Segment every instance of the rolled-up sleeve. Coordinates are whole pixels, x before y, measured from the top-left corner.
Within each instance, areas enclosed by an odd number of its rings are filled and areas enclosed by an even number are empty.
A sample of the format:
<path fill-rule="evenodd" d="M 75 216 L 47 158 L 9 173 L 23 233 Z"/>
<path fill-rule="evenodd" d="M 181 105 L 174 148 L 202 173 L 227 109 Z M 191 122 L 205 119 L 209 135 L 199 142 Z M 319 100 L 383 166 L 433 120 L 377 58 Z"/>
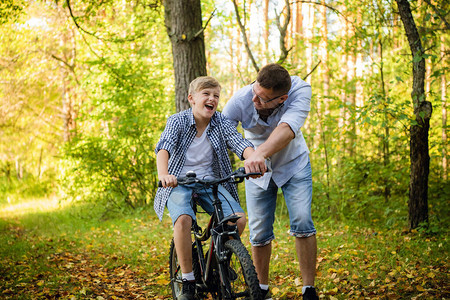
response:
<path fill-rule="evenodd" d="M 286 110 L 278 123 L 278 125 L 282 123 L 287 123 L 295 134 L 296 135 L 304 124 L 308 115 L 310 111 L 310 105 L 312 93 L 311 86 L 305 82 L 301 81 L 303 82 L 299 83 L 292 88 L 289 94 L 289 98 L 292 100 L 287 105 Z"/>
<path fill-rule="evenodd" d="M 243 153 L 246 148 L 250 147 L 254 148 L 253 144 L 242 136 L 242 134 L 238 132 L 232 121 L 228 119 L 222 115 L 222 128 L 224 137 L 226 142 L 229 149 L 234 153 L 243 161 Z"/>

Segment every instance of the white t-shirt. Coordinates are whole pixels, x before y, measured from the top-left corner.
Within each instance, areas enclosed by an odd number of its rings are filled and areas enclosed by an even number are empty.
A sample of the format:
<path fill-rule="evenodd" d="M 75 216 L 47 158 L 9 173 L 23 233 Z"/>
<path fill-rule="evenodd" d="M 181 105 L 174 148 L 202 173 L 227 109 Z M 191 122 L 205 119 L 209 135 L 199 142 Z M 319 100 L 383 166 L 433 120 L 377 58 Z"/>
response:
<path fill-rule="evenodd" d="M 207 132 L 209 128 L 209 124 L 200 137 L 195 137 L 192 143 L 189 147 L 186 153 L 186 160 L 180 175 L 185 176 L 186 172 L 190 171 L 194 171 L 196 173 L 196 177 L 202 179 L 213 176 L 212 161 L 213 163 L 213 149 L 210 141 L 207 136 Z"/>

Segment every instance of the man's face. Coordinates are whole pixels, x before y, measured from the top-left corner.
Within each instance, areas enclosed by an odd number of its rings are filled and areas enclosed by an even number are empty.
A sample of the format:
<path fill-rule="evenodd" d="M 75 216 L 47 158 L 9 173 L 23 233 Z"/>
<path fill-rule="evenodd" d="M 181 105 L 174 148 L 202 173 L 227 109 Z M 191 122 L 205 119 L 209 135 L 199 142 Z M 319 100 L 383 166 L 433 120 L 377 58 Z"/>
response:
<path fill-rule="evenodd" d="M 268 89 L 261 87 L 257 81 L 252 84 L 252 92 L 253 96 L 252 100 L 256 109 L 259 110 L 274 109 L 280 104 L 284 102 L 287 98 L 287 94 L 280 95 L 274 93 L 272 89 Z"/>
<path fill-rule="evenodd" d="M 193 113 L 196 118 L 200 118 L 209 119 L 213 116 L 217 108 L 220 95 L 220 87 L 214 88 L 207 88 L 193 93 L 188 96 L 188 99 L 192 106 Z"/>

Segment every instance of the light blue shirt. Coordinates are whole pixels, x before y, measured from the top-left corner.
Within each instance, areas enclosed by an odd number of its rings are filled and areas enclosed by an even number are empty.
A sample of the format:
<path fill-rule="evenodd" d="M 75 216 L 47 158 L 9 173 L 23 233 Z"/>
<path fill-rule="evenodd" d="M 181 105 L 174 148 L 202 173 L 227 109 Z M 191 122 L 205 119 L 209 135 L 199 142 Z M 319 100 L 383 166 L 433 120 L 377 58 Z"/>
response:
<path fill-rule="evenodd" d="M 295 138 L 283 149 L 270 157 L 271 165 L 273 171 L 272 178 L 279 187 L 283 185 L 296 173 L 306 166 L 309 160 L 309 151 L 302 133 L 301 129 L 309 113 L 312 93 L 310 84 L 295 76 L 291 76 L 292 83 L 287 99 L 282 106 L 278 107 L 268 118 L 266 122 L 261 119 L 252 102 L 252 85 L 246 86 L 236 92 L 226 105 L 222 113 L 233 122 L 236 127 L 240 121 L 243 129 L 244 129 L 245 137 L 257 147 L 267 140 L 269 136 L 278 125 L 282 123 L 287 123 L 295 134 Z"/>

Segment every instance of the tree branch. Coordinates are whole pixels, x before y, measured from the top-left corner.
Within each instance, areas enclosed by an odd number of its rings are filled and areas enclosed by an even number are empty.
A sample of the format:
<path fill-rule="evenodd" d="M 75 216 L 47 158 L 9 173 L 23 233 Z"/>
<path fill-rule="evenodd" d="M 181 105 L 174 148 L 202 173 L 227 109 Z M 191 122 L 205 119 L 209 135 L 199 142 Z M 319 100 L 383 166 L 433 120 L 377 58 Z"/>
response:
<path fill-rule="evenodd" d="M 431 6 L 434 11 L 444 23 L 446 27 L 447 30 L 450 30 L 450 25 L 448 21 L 446 20 L 445 16 L 442 15 L 435 5 L 434 5 L 428 0 L 424 0 L 427 4 Z"/>
<path fill-rule="evenodd" d="M 285 0 L 286 16 L 286 17 L 282 26 L 281 23 L 281 13 L 279 14 L 278 15 L 275 11 L 276 17 L 276 23 L 280 33 L 280 48 L 281 52 L 280 57 L 277 63 L 282 64 L 286 59 L 291 49 L 292 51 L 292 47 L 288 50 L 286 47 L 286 41 L 287 29 L 290 21 L 291 15 L 289 0 Z"/>
<path fill-rule="evenodd" d="M 256 72 L 259 72 L 259 67 L 250 49 L 247 37 L 246 32 L 245 26 L 243 25 L 240 17 L 239 10 L 237 5 L 236 0 L 232 0 L 235 10 L 236 16 L 238 23 L 239 27 L 240 27 L 244 42 L 245 47 L 250 59 L 252 63 L 254 68 L 255 68 Z"/>
<path fill-rule="evenodd" d="M 94 37 L 99 40 L 107 42 L 121 43 L 126 42 L 131 42 L 136 40 L 145 36 L 145 34 L 141 34 L 133 37 L 124 39 L 125 38 L 118 38 L 106 39 L 102 38 L 91 32 L 86 30 L 82 27 L 80 25 L 77 21 L 76 19 L 77 19 L 74 15 L 70 4 L 70 0 L 66 0 L 66 3 L 69 10 L 70 15 L 74 23 L 79 30 L 89 35 Z"/>
<path fill-rule="evenodd" d="M 321 62 L 321 59 L 314 67 L 303 79 L 304 80 L 308 79 L 306 78 L 308 77 L 314 72 Z"/>

